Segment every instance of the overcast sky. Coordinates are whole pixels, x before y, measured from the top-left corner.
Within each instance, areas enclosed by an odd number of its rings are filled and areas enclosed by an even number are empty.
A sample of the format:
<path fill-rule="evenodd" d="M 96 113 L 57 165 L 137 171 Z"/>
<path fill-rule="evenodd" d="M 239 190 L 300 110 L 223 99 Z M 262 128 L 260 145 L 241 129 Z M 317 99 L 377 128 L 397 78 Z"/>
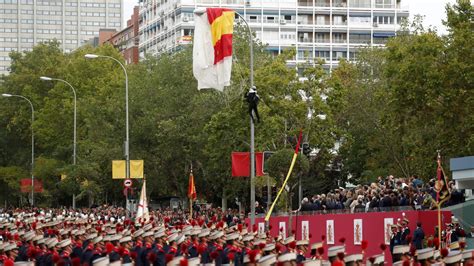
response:
<path fill-rule="evenodd" d="M 448 3 L 454 4 L 455 0 L 404 0 L 404 3 L 408 3 L 410 12 L 411 19 L 414 15 L 419 14 L 425 16 L 424 24 L 427 26 L 431 25 L 436 27 L 441 34 L 447 32 L 442 24 L 442 20 L 445 19 L 445 5 Z M 137 0 L 124 0 L 124 22 L 130 18 L 132 12 L 133 6 L 137 4 Z"/>

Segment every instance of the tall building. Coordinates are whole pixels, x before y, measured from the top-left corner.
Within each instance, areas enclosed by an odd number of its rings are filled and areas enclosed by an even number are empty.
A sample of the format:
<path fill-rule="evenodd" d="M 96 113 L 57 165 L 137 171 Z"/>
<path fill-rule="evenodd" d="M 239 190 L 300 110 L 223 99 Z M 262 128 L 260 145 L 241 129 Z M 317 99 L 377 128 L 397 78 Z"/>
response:
<path fill-rule="evenodd" d="M 141 57 L 146 53 L 157 55 L 178 49 L 182 45 L 191 44 L 194 25 L 194 17 L 193 10 L 198 7 L 224 7 L 232 9 L 244 16 L 259 40 L 268 45 L 268 50 L 276 55 L 286 48 L 293 47 L 297 50 L 296 58 L 288 63 L 311 62 L 316 62 L 320 59 L 325 59 L 327 69 L 336 65 L 341 57 L 350 60 L 355 58 L 359 47 L 368 45 L 377 46 L 384 45 L 389 37 L 394 36 L 399 28 L 401 21 L 409 16 L 407 0 L 143 0 L 140 4 L 140 42 L 139 49 Z"/>
<path fill-rule="evenodd" d="M 123 9 L 122 0 L 0 0 L 0 74 L 7 74 L 10 63 L 9 53 L 12 51 L 31 51 L 34 46 L 39 43 L 55 39 L 59 41 L 63 50 L 69 52 L 77 48 L 99 33 L 99 29 L 103 28 L 107 28 L 119 30 L 122 28 L 122 19 Z"/>
<path fill-rule="evenodd" d="M 124 58 L 126 64 L 135 64 L 139 62 L 139 54 L 138 50 L 139 42 L 139 34 L 138 36 L 139 28 L 139 10 L 138 6 L 135 6 L 132 13 L 131 17 L 127 22 L 127 26 L 119 32 L 116 32 L 110 36 L 106 37 L 102 41 L 101 39 L 104 30 L 100 30 L 99 35 L 99 44 L 108 43 L 112 44 L 115 47 L 121 52 Z"/>

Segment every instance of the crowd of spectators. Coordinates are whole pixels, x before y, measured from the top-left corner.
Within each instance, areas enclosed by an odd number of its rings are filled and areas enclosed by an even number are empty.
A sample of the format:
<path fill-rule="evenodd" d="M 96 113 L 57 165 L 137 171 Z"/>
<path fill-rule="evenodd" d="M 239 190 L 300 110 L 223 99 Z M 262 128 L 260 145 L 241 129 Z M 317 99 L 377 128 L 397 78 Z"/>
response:
<path fill-rule="evenodd" d="M 384 178 L 379 175 L 376 182 L 366 185 L 360 185 L 350 188 L 341 188 L 333 190 L 325 194 L 319 194 L 309 198 L 305 197 L 302 201 L 300 206 L 299 211 L 303 212 L 312 211 L 320 211 L 333 212 L 339 210 L 350 210 L 350 212 L 361 212 L 391 210 L 398 208 L 428 209 L 432 209 L 434 206 L 432 199 L 436 200 L 437 194 L 435 187 L 435 178 L 424 183 L 418 176 L 412 176 L 409 178 L 396 178 L 391 175 Z M 445 202 L 446 206 L 464 202 L 464 196 L 461 190 L 456 189 L 453 181 L 448 183 L 448 188 L 451 196 L 449 200 Z"/>

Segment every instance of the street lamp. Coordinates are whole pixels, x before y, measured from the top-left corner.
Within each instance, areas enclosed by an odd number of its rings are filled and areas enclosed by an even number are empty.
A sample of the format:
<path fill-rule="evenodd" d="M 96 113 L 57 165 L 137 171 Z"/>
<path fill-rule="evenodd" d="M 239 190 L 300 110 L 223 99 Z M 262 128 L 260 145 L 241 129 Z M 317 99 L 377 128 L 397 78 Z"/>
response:
<path fill-rule="evenodd" d="M 21 95 L 17 95 L 4 93 L 1 95 L 4 97 L 14 97 L 21 98 L 25 100 L 30 104 L 32 116 L 31 114 L 31 179 L 32 183 L 31 194 L 31 205 L 34 206 L 34 133 L 33 129 L 34 119 L 34 108 L 32 102 L 27 98 Z"/>
<path fill-rule="evenodd" d="M 87 54 L 83 56 L 87 59 L 106 58 L 114 61 L 120 65 L 124 72 L 125 78 L 125 101 L 126 123 L 126 133 L 125 146 L 126 168 L 126 178 L 129 179 L 130 177 L 130 167 L 129 146 L 129 118 L 128 89 L 128 77 L 126 69 L 124 65 L 118 60 L 113 57 L 104 55 L 88 54 Z"/>
<path fill-rule="evenodd" d="M 76 163 L 76 158 L 77 152 L 76 154 L 77 138 L 77 100 L 76 91 L 74 87 L 68 82 L 62 79 L 54 78 L 43 76 L 39 78 L 44 81 L 58 81 L 62 82 L 66 84 L 72 89 L 74 97 L 74 103 L 73 132 L 73 164 L 75 167 Z M 73 199 L 72 201 L 73 209 L 75 209 L 75 194 L 73 194 Z"/>

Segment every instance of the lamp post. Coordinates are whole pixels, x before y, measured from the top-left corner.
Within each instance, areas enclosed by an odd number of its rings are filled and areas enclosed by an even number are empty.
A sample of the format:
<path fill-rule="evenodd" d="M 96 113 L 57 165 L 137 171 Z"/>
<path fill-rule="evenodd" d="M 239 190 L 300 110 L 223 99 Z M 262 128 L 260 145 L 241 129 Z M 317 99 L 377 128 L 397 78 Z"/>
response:
<path fill-rule="evenodd" d="M 34 119 L 34 108 L 32 102 L 27 98 L 21 95 L 17 95 L 5 93 L 1 95 L 4 97 L 15 97 L 20 98 L 26 100 L 29 104 L 31 108 L 31 158 L 31 182 L 32 186 L 31 191 L 31 205 L 34 206 L 34 133 L 33 129 Z"/>
<path fill-rule="evenodd" d="M 73 164 L 75 167 L 76 163 L 76 158 L 77 152 L 76 154 L 77 138 L 77 100 L 76 91 L 74 87 L 68 82 L 62 79 L 54 78 L 43 76 L 39 78 L 44 81 L 59 81 L 64 83 L 68 85 L 72 90 L 74 98 L 74 104 L 73 131 Z M 73 208 L 74 210 L 76 206 L 75 198 L 75 194 L 73 194 L 73 198 L 72 202 Z"/>
<path fill-rule="evenodd" d="M 125 77 L 125 101 L 126 123 L 126 129 L 125 148 L 126 170 L 126 179 L 130 179 L 130 166 L 129 145 L 129 112 L 128 81 L 128 77 L 126 69 L 124 65 L 118 60 L 113 57 L 104 55 L 90 54 L 86 54 L 84 57 L 87 59 L 91 59 L 104 58 L 112 60 L 119 64 L 123 70 Z M 128 200 L 128 196 L 126 199 L 126 208 L 127 210 Z M 128 212 L 126 212 L 127 214 L 127 218 L 128 216 Z"/>
<path fill-rule="evenodd" d="M 124 65 L 118 60 L 110 56 L 93 54 L 86 54 L 84 57 L 88 59 L 106 58 L 114 61 L 120 65 L 124 72 L 125 78 L 125 101 L 126 123 L 126 133 L 125 146 L 126 168 L 126 178 L 129 179 L 130 177 L 130 168 L 129 147 L 129 107 L 128 101 L 129 103 L 128 94 L 128 77 L 126 69 Z"/>

